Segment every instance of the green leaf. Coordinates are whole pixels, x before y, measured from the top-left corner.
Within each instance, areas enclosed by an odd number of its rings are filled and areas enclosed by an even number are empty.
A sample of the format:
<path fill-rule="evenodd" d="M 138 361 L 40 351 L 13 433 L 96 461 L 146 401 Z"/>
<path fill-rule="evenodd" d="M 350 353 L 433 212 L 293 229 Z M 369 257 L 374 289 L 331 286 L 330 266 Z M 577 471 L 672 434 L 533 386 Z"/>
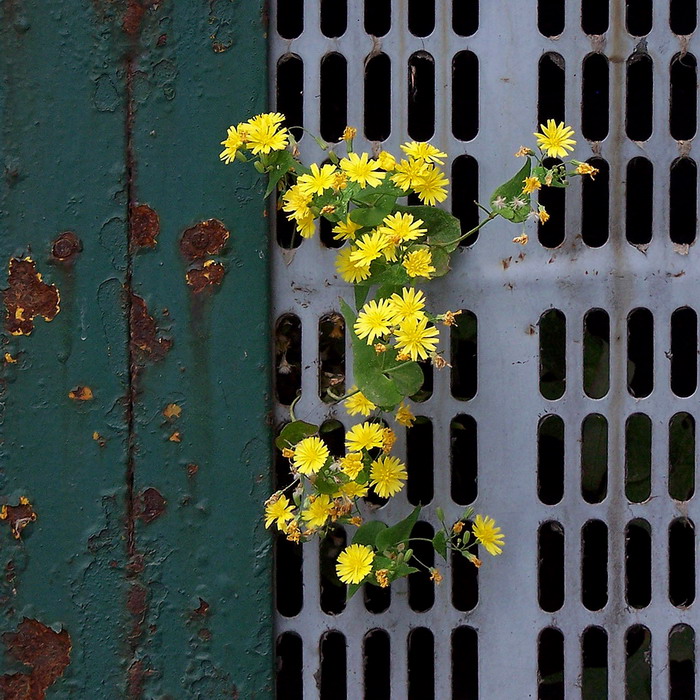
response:
<path fill-rule="evenodd" d="M 389 195 L 381 195 L 376 198 L 376 203 L 370 207 L 357 208 L 351 211 L 349 216 L 352 221 L 363 226 L 368 226 L 373 227 L 379 225 L 387 215 L 391 213 L 395 206 L 397 197 Z"/>
<path fill-rule="evenodd" d="M 314 435 L 318 432 L 318 426 L 299 420 L 286 424 L 275 441 L 275 445 L 281 450 L 295 445 L 304 438 Z"/>
<path fill-rule="evenodd" d="M 315 488 L 319 493 L 327 495 L 332 495 L 338 491 L 338 484 L 331 480 L 326 479 L 319 475 L 315 480 L 314 484 Z"/>
<path fill-rule="evenodd" d="M 440 529 L 436 533 L 433 539 L 433 546 L 435 550 L 443 559 L 447 560 L 447 543 L 446 536 L 444 530 Z"/>
<path fill-rule="evenodd" d="M 386 524 L 380 521 L 369 521 L 360 526 L 352 538 L 352 544 L 357 544 L 368 545 L 374 547 L 378 534 L 388 528 Z"/>
<path fill-rule="evenodd" d="M 409 565 L 403 562 L 396 567 L 395 574 L 395 578 L 403 577 L 419 571 L 417 568 Z"/>
<path fill-rule="evenodd" d="M 356 308 L 359 309 L 363 306 L 367 298 L 369 291 L 370 287 L 366 285 L 356 284 L 354 288 L 354 292 L 355 302 Z M 346 320 L 347 323 L 347 317 Z"/>
<path fill-rule="evenodd" d="M 432 274 L 432 278 L 437 278 L 445 275 L 450 269 L 449 265 L 450 255 L 445 248 L 436 247 L 431 248 L 432 264 L 436 271 Z"/>
<path fill-rule="evenodd" d="M 444 210 L 429 206 L 418 205 L 416 206 L 397 206 L 396 211 L 411 214 L 417 219 L 422 220 L 428 230 L 427 237 L 428 244 L 433 246 L 449 244 L 443 250 L 448 253 L 454 252 L 459 243 L 451 243 L 462 235 L 461 228 L 458 219 Z"/>
<path fill-rule="evenodd" d="M 298 171 L 299 162 L 294 159 L 289 151 L 284 150 L 274 152 L 268 159 L 268 177 L 269 175 L 268 185 L 265 192 L 265 197 L 269 196 L 275 188 L 277 184 L 292 168 Z"/>
<path fill-rule="evenodd" d="M 360 588 L 362 584 L 358 584 L 349 584 L 347 587 L 346 601 L 349 601 L 355 594 Z"/>
<path fill-rule="evenodd" d="M 411 396 L 417 392 L 422 386 L 424 381 L 424 377 L 422 369 L 418 363 L 413 361 L 409 361 L 391 370 L 390 376 L 399 392 L 402 394 L 402 397 Z M 395 354 L 386 352 L 385 356 Z"/>
<path fill-rule="evenodd" d="M 370 277 L 357 285 L 367 286 L 383 285 L 403 286 L 409 284 L 411 279 L 405 269 L 401 264 L 392 264 L 375 271 Z"/>
<path fill-rule="evenodd" d="M 493 210 L 502 217 L 515 223 L 520 223 L 526 220 L 530 212 L 530 196 L 522 194 L 525 178 L 529 176 L 531 171 L 531 162 L 529 157 L 524 165 L 515 176 L 497 188 L 491 196 L 490 203 Z M 515 208 L 509 205 L 516 198 L 522 198 L 527 204 L 519 208 Z M 504 206 L 495 206 L 495 200 L 502 198 L 506 201 Z"/>
<path fill-rule="evenodd" d="M 379 533 L 376 539 L 376 546 L 379 551 L 383 551 L 404 541 L 408 540 L 421 512 L 421 506 L 416 506 L 410 515 L 395 525 L 386 529 Z"/>

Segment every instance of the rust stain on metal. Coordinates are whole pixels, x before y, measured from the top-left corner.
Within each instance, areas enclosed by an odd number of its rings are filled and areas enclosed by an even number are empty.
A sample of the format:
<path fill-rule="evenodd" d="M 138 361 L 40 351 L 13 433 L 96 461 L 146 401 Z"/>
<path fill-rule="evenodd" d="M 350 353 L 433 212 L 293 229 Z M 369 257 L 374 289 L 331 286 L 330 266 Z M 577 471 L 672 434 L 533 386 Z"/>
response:
<path fill-rule="evenodd" d="M 164 513 L 167 501 L 157 489 L 149 487 L 140 494 L 139 501 L 139 511 L 138 516 L 144 523 L 148 524 L 154 521 Z"/>
<path fill-rule="evenodd" d="M 222 222 L 216 219 L 209 219 L 185 230 L 180 241 L 180 249 L 183 256 L 189 261 L 200 260 L 220 253 L 228 240 L 230 233 Z"/>
<path fill-rule="evenodd" d="M 43 700 L 49 687 L 62 676 L 70 661 L 70 654 L 72 647 L 70 636 L 65 629 L 57 632 L 37 620 L 24 618 L 17 630 L 3 635 L 3 641 L 10 655 L 30 669 L 28 674 L 17 673 L 0 676 L 0 689 L 4 694 L 4 700 Z"/>
<path fill-rule="evenodd" d="M 147 609 L 147 589 L 139 583 L 132 583 L 128 593 L 127 602 L 127 609 L 130 614 L 142 622 Z"/>
<path fill-rule="evenodd" d="M 213 260 L 208 260 L 200 266 L 194 267 L 187 271 L 186 276 L 187 283 L 192 289 L 194 293 L 199 293 L 209 287 L 221 284 L 226 270 L 222 264 Z"/>
<path fill-rule="evenodd" d="M 155 321 L 148 311 L 145 301 L 140 297 L 131 293 L 130 324 L 131 348 L 136 361 L 140 363 L 146 360 L 157 360 L 162 358 L 172 346 L 172 341 L 158 336 L 158 329 Z"/>
<path fill-rule="evenodd" d="M 56 316 L 60 309 L 60 295 L 56 286 L 44 283 L 40 274 L 36 269 L 35 263 L 29 256 L 22 259 L 16 258 L 10 258 L 8 278 L 9 287 L 3 291 L 3 299 L 5 307 L 5 327 L 12 335 L 29 335 L 34 327 L 33 319 L 40 314 L 48 323 Z"/>
<path fill-rule="evenodd" d="M 92 400 L 94 397 L 92 390 L 89 386 L 77 386 L 76 388 L 70 391 L 68 395 L 70 399 L 78 401 L 85 401 Z"/>
<path fill-rule="evenodd" d="M 178 431 L 176 431 L 172 433 L 168 439 L 169 441 L 174 442 L 180 443 L 181 441 L 181 433 Z"/>
<path fill-rule="evenodd" d="M 182 412 L 182 408 L 178 404 L 174 403 L 170 403 L 165 406 L 162 412 L 165 418 L 169 420 L 179 418 Z"/>
<path fill-rule="evenodd" d="M 12 534 L 15 539 L 20 539 L 23 529 L 30 523 L 36 521 L 37 515 L 32 505 L 26 497 L 21 497 L 18 505 L 14 506 L 5 504 L 0 509 L 0 520 L 4 521 L 8 521 Z"/>
<path fill-rule="evenodd" d="M 72 262 L 83 249 L 82 243 L 78 236 L 73 231 L 67 231 L 60 234 L 55 240 L 52 245 L 52 257 L 56 260 L 66 263 Z"/>
<path fill-rule="evenodd" d="M 93 440 L 97 442 L 100 447 L 105 447 L 107 443 L 106 439 L 99 432 L 95 431 L 94 431 L 92 435 Z"/>
<path fill-rule="evenodd" d="M 199 606 L 191 612 L 191 618 L 201 618 L 206 617 L 209 613 L 210 607 L 209 603 L 200 597 L 199 600 Z"/>
<path fill-rule="evenodd" d="M 190 463 L 186 465 L 187 475 L 189 478 L 193 478 L 197 473 L 199 469 L 198 465 L 194 463 Z"/>
<path fill-rule="evenodd" d="M 127 0 L 127 7 L 123 17 L 122 26 L 123 30 L 130 36 L 135 36 L 139 33 L 144 13 L 145 15 L 146 5 L 138 0 Z"/>
<path fill-rule="evenodd" d="M 132 207 L 130 213 L 130 241 L 132 246 L 137 247 L 155 247 L 160 230 L 160 224 L 158 214 L 148 205 L 141 204 Z"/>
<path fill-rule="evenodd" d="M 130 666 L 127 673 L 127 698 L 141 698 L 143 695 L 143 691 L 145 671 L 143 662 L 139 659 L 134 661 Z"/>

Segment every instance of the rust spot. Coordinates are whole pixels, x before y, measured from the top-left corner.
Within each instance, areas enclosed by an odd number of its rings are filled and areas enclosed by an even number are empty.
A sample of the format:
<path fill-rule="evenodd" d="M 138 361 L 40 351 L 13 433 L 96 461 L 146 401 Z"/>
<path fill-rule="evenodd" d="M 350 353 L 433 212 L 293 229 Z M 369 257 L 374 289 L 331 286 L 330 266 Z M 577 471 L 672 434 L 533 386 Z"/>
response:
<path fill-rule="evenodd" d="M 208 260 L 200 266 L 194 267 L 187 271 L 186 276 L 187 283 L 192 289 L 194 293 L 199 293 L 208 287 L 221 284 L 226 270 L 222 264 L 213 260 Z"/>
<path fill-rule="evenodd" d="M 187 464 L 186 468 L 188 477 L 192 478 L 196 475 L 199 469 L 198 465 L 194 463 L 189 463 L 191 464 Z"/>
<path fill-rule="evenodd" d="M 191 615 L 193 618 L 198 617 L 206 617 L 209 612 L 210 606 L 207 601 L 206 601 L 200 597 L 199 600 L 199 605 L 196 609 L 192 611 Z"/>
<path fill-rule="evenodd" d="M 28 257 L 23 259 L 10 258 L 8 278 L 9 287 L 3 291 L 3 298 L 6 311 L 5 318 L 5 326 L 12 335 L 29 335 L 34 327 L 33 319 L 40 314 L 48 322 L 52 320 L 59 311 L 60 294 L 56 286 L 42 282 L 41 274 L 36 271 L 36 264 Z"/>
<path fill-rule="evenodd" d="M 167 501 L 156 488 L 149 487 L 142 492 L 140 496 L 140 507 L 138 516 L 144 523 L 148 524 L 154 521 L 164 512 Z"/>
<path fill-rule="evenodd" d="M 512 261 L 512 256 L 508 256 L 510 257 L 501 260 L 501 265 L 504 270 L 508 269 Z"/>
<path fill-rule="evenodd" d="M 52 248 L 52 255 L 54 259 L 63 262 L 72 262 L 75 258 L 83 249 L 81 241 L 75 233 L 71 231 L 67 231 L 60 234 L 53 243 Z"/>
<path fill-rule="evenodd" d="M 167 34 L 163 33 L 158 38 L 156 44 L 157 47 L 162 47 L 166 45 L 167 43 Z"/>
<path fill-rule="evenodd" d="M 130 241 L 132 246 L 137 247 L 155 247 L 157 243 L 157 238 L 160 231 L 160 224 L 158 215 L 150 206 L 141 204 L 132 207 L 130 213 Z"/>
<path fill-rule="evenodd" d="M 149 315 L 145 301 L 140 297 L 132 293 L 131 298 L 130 326 L 131 334 L 131 348 L 137 362 L 143 362 L 147 360 L 159 360 L 165 355 L 172 345 L 172 341 L 158 336 L 158 330 L 155 320 Z"/>
<path fill-rule="evenodd" d="M 147 608 L 147 589 L 143 586 L 137 583 L 132 583 L 129 589 L 127 600 L 127 610 L 133 617 L 141 618 L 145 615 Z"/>
<path fill-rule="evenodd" d="M 180 443 L 181 441 L 181 433 L 178 431 L 176 431 L 172 433 L 168 439 L 169 441 L 174 442 Z"/>
<path fill-rule="evenodd" d="M 100 447 L 105 447 L 107 443 L 106 439 L 99 432 L 95 431 L 94 431 L 92 435 L 93 440 L 97 442 L 98 443 Z"/>
<path fill-rule="evenodd" d="M 130 36 L 134 36 L 138 34 L 140 29 L 142 19 L 146 9 L 145 5 L 138 0 L 128 0 L 127 7 L 123 18 L 122 27 L 125 32 Z"/>
<path fill-rule="evenodd" d="M 212 637 L 212 634 L 210 630 L 206 628 L 203 628 L 199 630 L 198 634 L 199 638 L 203 640 L 204 641 L 210 641 Z"/>
<path fill-rule="evenodd" d="M 64 629 L 56 633 L 49 627 L 36 620 L 24 618 L 18 627 L 17 631 L 4 634 L 3 639 L 10 655 L 30 669 L 29 674 L 7 674 L 0 677 L 0 689 L 4 694 L 4 700 L 43 700 L 49 687 L 62 675 L 70 662 L 71 642 L 68 632 Z"/>
<path fill-rule="evenodd" d="M 182 408 L 176 403 L 171 403 L 166 405 L 162 412 L 165 418 L 169 419 L 179 418 L 182 412 Z"/>
<path fill-rule="evenodd" d="M 127 673 L 127 698 L 141 698 L 143 695 L 143 691 L 145 672 L 143 661 L 136 659 L 130 666 Z"/>
<path fill-rule="evenodd" d="M 9 352 L 5 352 L 4 355 L 4 361 L 8 364 L 13 364 L 17 363 L 17 359 L 10 354 Z"/>
<path fill-rule="evenodd" d="M 220 253 L 229 238 L 229 232 L 221 221 L 213 218 L 199 223 L 183 232 L 180 243 L 180 249 L 183 256 L 190 261 L 206 258 Z"/>
<path fill-rule="evenodd" d="M 132 576 L 138 575 L 144 571 L 145 567 L 145 562 L 144 557 L 141 553 L 137 553 L 132 555 L 129 561 L 126 566 L 127 572 Z"/>
<path fill-rule="evenodd" d="M 70 391 L 68 395 L 70 399 L 80 401 L 85 401 L 92 400 L 94 397 L 92 390 L 89 386 L 77 386 L 75 389 Z"/>
<path fill-rule="evenodd" d="M 0 509 L 0 520 L 7 520 L 10 526 L 10 529 L 15 539 L 20 539 L 22 530 L 30 523 L 36 521 L 37 515 L 27 497 L 21 497 L 18 505 L 14 506 L 5 504 Z"/>

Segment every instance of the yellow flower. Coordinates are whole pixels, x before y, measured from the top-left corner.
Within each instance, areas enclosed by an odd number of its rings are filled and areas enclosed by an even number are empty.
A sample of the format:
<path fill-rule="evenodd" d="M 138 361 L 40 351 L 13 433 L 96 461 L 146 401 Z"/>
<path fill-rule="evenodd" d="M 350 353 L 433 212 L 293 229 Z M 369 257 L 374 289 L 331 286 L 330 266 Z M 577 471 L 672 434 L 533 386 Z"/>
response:
<path fill-rule="evenodd" d="M 359 452 L 352 452 L 341 458 L 340 457 L 339 463 L 341 471 L 353 480 L 357 478 L 358 474 L 362 471 L 363 467 L 362 454 Z"/>
<path fill-rule="evenodd" d="M 524 181 L 524 186 L 522 190 L 522 194 L 529 194 L 541 188 L 541 184 L 538 177 L 533 176 L 531 177 L 526 177 Z"/>
<path fill-rule="evenodd" d="M 428 319 L 425 317 L 417 320 L 410 319 L 403 323 L 395 333 L 397 341 L 395 346 L 404 353 L 409 355 L 412 360 L 425 359 L 434 351 L 437 345 L 439 333 L 438 329 L 433 326 L 427 327 Z"/>
<path fill-rule="evenodd" d="M 387 242 L 379 232 L 375 231 L 365 235 L 356 242 L 356 248 L 351 255 L 350 259 L 358 265 L 369 267 L 372 261 L 380 257 L 383 251 L 387 246 Z"/>
<path fill-rule="evenodd" d="M 380 569 L 375 572 L 375 577 L 380 587 L 384 588 L 388 587 L 390 582 L 388 576 L 389 572 L 388 569 Z"/>
<path fill-rule="evenodd" d="M 410 277 L 423 277 L 430 278 L 435 269 L 432 265 L 432 255 L 428 249 L 422 248 L 411 252 L 405 257 L 402 264 Z"/>
<path fill-rule="evenodd" d="M 425 161 L 413 159 L 399 161 L 395 166 L 395 174 L 390 178 L 393 182 L 404 190 L 408 190 L 413 189 L 416 183 L 418 183 L 421 176 L 428 167 Z"/>
<path fill-rule="evenodd" d="M 447 197 L 447 192 L 445 188 L 449 181 L 444 175 L 444 173 L 434 166 L 430 165 L 422 172 L 413 188 L 423 203 L 433 206 L 438 202 L 444 201 Z"/>
<path fill-rule="evenodd" d="M 383 433 L 383 439 L 382 450 L 386 455 L 392 450 L 397 438 L 393 430 L 389 428 L 384 428 Z"/>
<path fill-rule="evenodd" d="M 355 283 L 367 279 L 371 274 L 369 267 L 358 265 L 350 259 L 354 249 L 350 248 L 343 248 L 337 255 L 335 265 L 338 272 L 344 281 L 350 283 Z"/>
<path fill-rule="evenodd" d="M 359 184 L 362 189 L 368 185 L 375 187 L 380 184 L 386 173 L 378 171 L 378 163 L 374 160 L 368 160 L 368 153 L 363 153 L 361 157 L 354 153 L 350 153 L 347 158 L 343 158 L 339 164 L 342 171 L 347 174 L 348 179 Z"/>
<path fill-rule="evenodd" d="M 539 205 L 537 213 L 538 218 L 541 223 L 545 223 L 549 220 L 550 216 L 549 214 L 544 207 L 545 206 Z"/>
<path fill-rule="evenodd" d="M 294 185 L 287 190 L 282 197 L 283 202 L 282 210 L 289 213 L 287 217 L 290 220 L 302 220 L 310 214 L 309 204 L 311 203 L 312 195 L 303 193 L 298 185 Z"/>
<path fill-rule="evenodd" d="M 350 395 L 345 401 L 345 406 L 349 415 L 353 415 L 360 414 L 364 416 L 370 415 L 377 407 L 373 402 L 366 398 L 362 392 L 357 391 L 357 387 L 352 387 L 351 392 L 355 391 L 356 393 Z"/>
<path fill-rule="evenodd" d="M 220 143 L 224 146 L 224 148 L 219 157 L 226 164 L 230 163 L 235 157 L 239 148 L 245 145 L 245 140 L 246 134 L 245 130 L 240 123 L 237 127 L 231 126 L 227 130 L 227 136 L 225 140 Z"/>
<path fill-rule="evenodd" d="M 425 298 L 423 292 L 414 288 L 403 288 L 401 294 L 393 293 L 389 300 L 393 323 L 399 324 L 410 318 L 416 319 L 424 316 L 423 310 L 425 306 Z"/>
<path fill-rule="evenodd" d="M 351 481 L 342 485 L 339 490 L 334 496 L 337 497 L 342 497 L 349 500 L 365 497 L 368 492 L 368 487 L 365 485 L 359 484 L 353 481 Z"/>
<path fill-rule="evenodd" d="M 362 339 L 366 338 L 368 346 L 374 343 L 375 338 L 386 335 L 390 332 L 392 313 L 389 300 L 384 299 L 377 302 L 373 300 L 364 305 L 362 309 L 358 315 L 354 325 L 354 330 L 357 337 Z"/>
<path fill-rule="evenodd" d="M 503 544 L 504 536 L 501 532 L 501 528 L 495 526 L 495 520 L 487 516 L 476 515 L 472 528 L 475 539 L 482 544 L 488 553 L 495 556 L 501 553 Z"/>
<path fill-rule="evenodd" d="M 576 168 L 576 173 L 580 175 L 590 175 L 591 179 L 594 179 L 599 172 L 599 170 L 588 163 L 580 163 Z"/>
<path fill-rule="evenodd" d="M 318 472 L 325 464 L 329 456 L 329 450 L 319 437 L 309 437 L 302 440 L 296 445 L 293 460 L 293 464 L 301 474 L 309 475 Z"/>
<path fill-rule="evenodd" d="M 427 233 L 427 229 L 420 227 L 424 223 L 421 219 L 416 220 L 410 213 L 398 213 L 387 216 L 383 221 L 381 226 L 377 228 L 377 231 L 384 236 L 389 243 L 396 245 L 417 239 Z"/>
<path fill-rule="evenodd" d="M 320 169 L 316 163 L 312 163 L 310 167 L 311 173 L 300 175 L 297 181 L 297 185 L 300 189 L 302 193 L 310 195 L 321 194 L 327 189 L 331 189 L 334 185 L 336 170 L 335 166 L 329 164 L 323 165 Z"/>
<path fill-rule="evenodd" d="M 411 410 L 409 406 L 402 402 L 398 409 L 396 413 L 396 420 L 398 423 L 407 427 L 411 427 L 415 421 L 415 417 Z"/>
<path fill-rule="evenodd" d="M 542 150 L 546 151 L 547 156 L 557 158 L 563 158 L 567 156 L 569 151 L 573 151 L 573 147 L 577 142 L 570 138 L 574 133 L 571 127 L 565 126 L 563 121 L 557 125 L 554 119 L 549 119 L 546 126 L 540 125 L 542 133 L 534 132 L 538 145 Z"/>
<path fill-rule="evenodd" d="M 346 188 L 348 179 L 346 174 L 341 171 L 337 171 L 334 176 L 332 187 L 335 193 Z"/>
<path fill-rule="evenodd" d="M 301 536 L 301 532 L 298 524 L 296 521 L 292 521 L 285 525 L 282 530 L 286 536 L 287 540 L 295 543 L 299 543 Z"/>
<path fill-rule="evenodd" d="M 381 151 L 377 157 L 377 162 L 379 167 L 383 170 L 390 171 L 394 169 L 396 165 L 396 160 L 394 156 L 390 153 L 386 151 Z"/>
<path fill-rule="evenodd" d="M 434 581 L 438 586 L 442 582 L 443 578 L 442 574 L 440 572 L 437 568 L 431 567 L 430 570 L 431 575 L 430 576 L 430 580 Z"/>
<path fill-rule="evenodd" d="M 368 422 L 363 422 L 352 427 L 346 434 L 346 447 L 353 452 L 359 452 L 362 450 L 369 450 L 373 448 L 381 448 L 383 444 L 383 426 Z"/>
<path fill-rule="evenodd" d="M 294 519 L 293 511 L 294 507 L 289 501 L 285 495 L 280 495 L 277 498 L 273 497 L 267 502 L 265 510 L 265 527 L 269 528 L 274 522 L 281 530 L 287 521 Z"/>
<path fill-rule="evenodd" d="M 458 521 L 454 523 L 452 527 L 452 531 L 456 534 L 460 534 L 463 530 L 466 524 L 462 521 Z"/>
<path fill-rule="evenodd" d="M 370 482 L 378 496 L 384 498 L 388 498 L 401 491 L 407 476 L 406 468 L 397 457 L 383 456 L 372 462 L 370 474 Z"/>
<path fill-rule="evenodd" d="M 348 218 L 347 220 L 338 222 L 332 230 L 336 235 L 334 235 L 334 240 L 354 240 L 357 231 L 362 228 L 362 225 L 356 223 Z"/>
<path fill-rule="evenodd" d="M 280 128 L 280 124 L 284 120 L 284 116 L 278 113 L 266 113 L 254 117 L 247 122 L 245 126 L 246 135 L 245 136 L 247 144 L 253 154 L 257 154 L 261 153 L 266 154 L 272 151 L 282 150 L 287 147 L 288 139 L 288 132 L 286 128 Z"/>
<path fill-rule="evenodd" d="M 302 511 L 302 519 L 307 522 L 311 528 L 318 528 L 323 527 L 331 513 L 334 505 L 329 496 L 325 495 L 313 496 L 309 498 L 310 502 L 308 508 Z"/>
<path fill-rule="evenodd" d="M 346 141 L 350 141 L 354 139 L 357 133 L 356 127 L 346 126 L 344 130 L 341 138 Z"/>
<path fill-rule="evenodd" d="M 315 233 L 315 218 L 313 213 L 309 212 L 307 216 L 297 221 L 297 229 L 303 238 L 311 238 Z"/>
<path fill-rule="evenodd" d="M 350 584 L 358 584 L 362 582 L 371 571 L 373 562 L 375 555 L 371 547 L 366 545 L 352 544 L 345 549 L 338 557 L 336 568 L 337 575 L 343 583 Z"/>
<path fill-rule="evenodd" d="M 409 156 L 430 163 L 434 162 L 443 164 L 442 158 L 447 157 L 447 154 L 442 152 L 430 143 L 424 142 L 407 142 L 399 147 Z"/>

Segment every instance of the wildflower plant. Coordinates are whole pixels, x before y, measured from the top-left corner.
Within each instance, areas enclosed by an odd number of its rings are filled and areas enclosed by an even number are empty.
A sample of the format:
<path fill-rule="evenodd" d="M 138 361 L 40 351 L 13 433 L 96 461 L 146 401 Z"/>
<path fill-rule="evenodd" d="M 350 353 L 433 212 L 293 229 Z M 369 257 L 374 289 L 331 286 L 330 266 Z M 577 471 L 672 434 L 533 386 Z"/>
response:
<path fill-rule="evenodd" d="M 433 312 L 422 285 L 449 272 L 450 259 L 461 243 L 497 217 L 519 225 L 532 219 L 545 224 L 550 215 L 531 199 L 543 187 L 566 187 L 573 175 L 596 176 L 596 168 L 576 160 L 551 164 L 551 159 L 566 158 L 575 144 L 572 129 L 551 119 L 536 132 L 537 148 L 521 147 L 514 156 L 525 159 L 517 174 L 494 190 L 487 206 L 476 203 L 484 216 L 472 230 L 461 232 L 459 220 L 436 206 L 446 199 L 448 180 L 441 168 L 447 155 L 428 142 L 406 142 L 399 153 L 354 153 L 355 128 L 347 127 L 339 144 L 331 146 L 316 138 L 329 163 L 304 165 L 299 158 L 295 140 L 280 113 L 265 113 L 228 129 L 220 160 L 249 162 L 268 179 L 265 197 L 277 190 L 279 206 L 302 239 L 314 237 L 320 217 L 332 223 L 335 240 L 344 242 L 334 263 L 339 277 L 354 287 L 354 306 L 340 299 L 341 311 L 350 330 L 355 383 L 345 396 L 334 397 L 358 421 L 346 433 L 344 454 L 332 454 L 320 435 L 319 426 L 295 418 L 293 402 L 290 421 L 276 438 L 276 445 L 288 460 L 293 483 L 265 501 L 264 526 L 275 528 L 296 544 L 326 535 L 334 526 L 356 527 L 350 544 L 337 556 L 336 572 L 352 596 L 363 582 L 383 587 L 424 567 L 434 583 L 443 580 L 440 571 L 419 561 L 412 551 L 412 530 L 420 515 L 420 505 L 398 523 L 388 525 L 378 520 L 366 521 L 361 501 L 371 493 L 387 500 L 405 488 L 407 467 L 391 453 L 397 435 L 382 416 L 401 426 L 411 426 L 415 419 L 408 400 L 420 390 L 424 377 L 419 361 L 430 361 L 438 370 L 448 365 L 439 352 L 440 326 L 453 326 L 460 311 Z M 435 509 L 440 525 L 430 543 L 446 562 L 450 550 L 461 554 L 477 567 L 482 565 L 473 546 L 478 543 L 489 555 L 501 554 L 505 538 L 493 519 L 466 509 L 458 521 L 447 524 L 442 509 Z M 524 230 L 513 241 L 524 246 L 529 238 Z M 403 204 L 409 195 L 416 195 L 419 205 Z"/>

